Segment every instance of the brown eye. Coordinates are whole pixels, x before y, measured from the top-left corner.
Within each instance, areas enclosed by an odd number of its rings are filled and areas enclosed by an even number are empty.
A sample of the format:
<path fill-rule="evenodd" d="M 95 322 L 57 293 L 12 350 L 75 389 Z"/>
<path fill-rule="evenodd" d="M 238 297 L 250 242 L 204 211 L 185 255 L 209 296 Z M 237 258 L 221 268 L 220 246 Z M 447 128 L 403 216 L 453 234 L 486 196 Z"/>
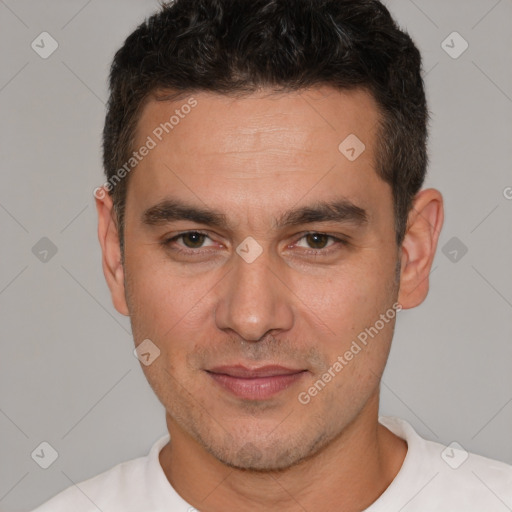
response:
<path fill-rule="evenodd" d="M 189 248 L 194 249 L 200 248 L 204 243 L 206 235 L 198 232 L 189 232 L 181 235 L 182 240 L 184 245 Z"/>
<path fill-rule="evenodd" d="M 187 232 L 184 232 L 171 238 L 162 240 L 162 245 L 169 249 L 178 252 L 192 254 L 202 252 L 198 250 L 201 249 L 210 248 L 214 245 L 208 234 L 196 231 L 191 231 Z"/>
<path fill-rule="evenodd" d="M 327 256 L 348 245 L 348 243 L 343 239 L 339 237 L 320 232 L 310 232 L 305 234 L 294 244 L 301 249 L 302 254 L 320 256 Z"/>
<path fill-rule="evenodd" d="M 314 249 L 322 249 L 326 247 L 331 237 L 328 235 L 320 233 L 311 233 L 307 235 L 306 234 L 305 238 L 309 246 Z"/>

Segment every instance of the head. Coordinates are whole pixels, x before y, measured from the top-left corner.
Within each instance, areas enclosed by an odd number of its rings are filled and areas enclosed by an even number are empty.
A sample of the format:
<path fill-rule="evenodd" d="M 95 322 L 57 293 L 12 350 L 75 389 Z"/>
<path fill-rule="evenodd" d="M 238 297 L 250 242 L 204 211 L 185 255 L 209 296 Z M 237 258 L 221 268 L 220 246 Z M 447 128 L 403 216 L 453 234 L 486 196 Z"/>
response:
<path fill-rule="evenodd" d="M 177 0 L 139 26 L 116 54 L 110 75 L 110 97 L 104 132 L 104 165 L 108 183 L 96 192 L 104 270 L 117 310 L 130 316 L 136 345 L 149 338 L 161 355 L 143 370 L 168 414 L 170 427 L 228 465 L 258 470 L 286 468 L 317 453 L 370 408 L 375 414 L 379 383 L 389 351 L 397 310 L 421 304 L 428 292 L 428 276 L 442 222 L 442 202 L 438 191 L 421 189 L 426 169 L 427 112 L 418 51 L 407 34 L 398 29 L 384 6 L 375 0 L 346 1 L 334 0 Z M 282 366 L 291 374 L 282 390 L 256 396 L 233 392 L 233 384 L 223 372 L 226 367 L 256 368 Z"/>

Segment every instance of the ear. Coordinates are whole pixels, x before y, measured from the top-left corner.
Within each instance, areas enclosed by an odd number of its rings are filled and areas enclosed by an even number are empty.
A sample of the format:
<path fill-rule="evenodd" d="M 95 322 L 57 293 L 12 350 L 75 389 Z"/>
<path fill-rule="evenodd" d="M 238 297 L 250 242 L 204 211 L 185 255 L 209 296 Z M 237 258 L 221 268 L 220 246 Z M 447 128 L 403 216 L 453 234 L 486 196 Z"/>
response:
<path fill-rule="evenodd" d="M 94 193 L 98 217 L 98 236 L 102 251 L 102 265 L 107 284 L 110 290 L 112 299 L 114 306 L 118 312 L 129 317 L 129 311 L 126 302 L 124 280 L 124 271 L 121 258 L 121 252 L 118 231 L 112 199 L 105 187 L 101 187 L 96 189 Z"/>
<path fill-rule="evenodd" d="M 436 189 L 426 189 L 420 191 L 415 197 L 411 210 L 408 216 L 407 227 L 401 249 L 401 267 L 400 288 L 398 300 L 404 309 L 416 307 L 424 301 L 428 293 L 429 287 L 429 276 L 444 218 L 442 194 Z"/>

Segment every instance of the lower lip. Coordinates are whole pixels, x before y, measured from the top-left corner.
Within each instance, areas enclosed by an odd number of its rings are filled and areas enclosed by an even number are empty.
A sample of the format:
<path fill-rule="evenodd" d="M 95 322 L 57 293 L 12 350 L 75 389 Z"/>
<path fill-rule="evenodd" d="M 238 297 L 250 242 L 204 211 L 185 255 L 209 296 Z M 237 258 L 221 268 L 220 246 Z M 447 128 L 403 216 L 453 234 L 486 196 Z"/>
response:
<path fill-rule="evenodd" d="M 208 372 L 211 377 L 221 386 L 236 396 L 240 398 L 251 400 L 264 400 L 269 398 L 286 389 L 303 377 L 304 371 L 298 373 L 257 378 L 243 378 L 235 377 L 224 374 L 220 374 Z"/>

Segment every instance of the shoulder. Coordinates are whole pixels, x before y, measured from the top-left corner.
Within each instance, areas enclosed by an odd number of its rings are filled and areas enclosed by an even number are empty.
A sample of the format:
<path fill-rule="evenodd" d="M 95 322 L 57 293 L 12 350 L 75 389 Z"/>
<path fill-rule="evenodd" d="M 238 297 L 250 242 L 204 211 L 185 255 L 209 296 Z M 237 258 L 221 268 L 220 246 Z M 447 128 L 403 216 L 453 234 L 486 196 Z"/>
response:
<path fill-rule="evenodd" d="M 71 510 L 78 512 L 97 512 L 100 501 L 105 502 L 106 499 L 111 502 L 118 499 L 119 494 L 123 492 L 132 492 L 137 479 L 136 475 L 140 473 L 144 465 L 145 458 L 138 458 L 119 464 L 112 468 L 94 477 L 71 486 L 66 489 L 33 511 L 34 512 L 63 512 Z M 124 496 L 123 501 L 129 497 Z"/>
<path fill-rule="evenodd" d="M 148 504 L 148 493 L 152 492 L 151 486 L 157 486 L 161 483 L 157 478 L 162 476 L 157 473 L 158 453 L 168 440 L 168 436 L 164 436 L 156 441 L 148 455 L 121 463 L 104 472 L 84 481 L 74 484 L 31 512 L 68 512 L 72 510 L 76 512 L 96 512 L 100 510 L 116 511 L 149 510 L 145 508 Z"/>
<path fill-rule="evenodd" d="M 410 500 L 403 511 L 423 510 L 452 511 L 504 511 L 512 509 L 512 466 L 508 464 L 466 451 L 459 443 L 453 442 L 447 445 L 424 439 L 416 433 L 412 426 L 398 418 L 381 417 L 379 421 L 397 435 L 408 442 L 408 453 L 394 484 L 400 487 L 401 494 Z"/>

